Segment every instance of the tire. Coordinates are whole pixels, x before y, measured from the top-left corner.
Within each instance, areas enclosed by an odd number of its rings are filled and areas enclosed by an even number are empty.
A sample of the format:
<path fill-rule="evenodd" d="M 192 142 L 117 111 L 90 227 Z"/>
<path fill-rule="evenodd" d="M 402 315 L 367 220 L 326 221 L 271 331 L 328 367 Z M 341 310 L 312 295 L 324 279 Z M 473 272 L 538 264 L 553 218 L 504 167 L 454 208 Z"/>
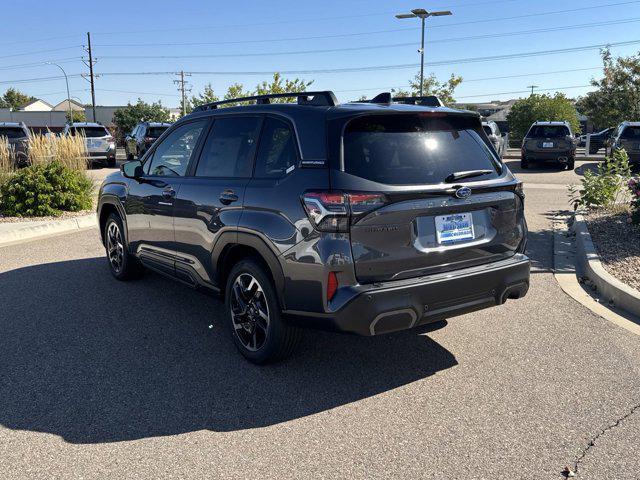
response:
<path fill-rule="evenodd" d="M 575 158 L 571 158 L 568 162 L 566 168 L 567 170 L 572 171 L 574 170 L 575 166 Z"/>
<path fill-rule="evenodd" d="M 300 340 L 300 330 L 284 322 L 275 289 L 267 273 L 260 263 L 253 259 L 245 259 L 235 265 L 228 276 L 225 292 L 225 317 L 228 330 L 239 352 L 249 361 L 256 364 L 264 364 L 289 357 Z"/>
<path fill-rule="evenodd" d="M 127 150 L 126 155 L 126 159 L 127 161 L 131 161 L 134 160 L 134 156 L 131 152 L 130 154 Z"/>
<path fill-rule="evenodd" d="M 104 231 L 104 240 L 106 256 L 110 271 L 115 278 L 122 281 L 138 277 L 142 272 L 142 267 L 136 258 L 128 253 L 128 247 L 124 235 L 124 230 L 122 221 L 119 215 L 111 213 L 105 222 Z"/>
<path fill-rule="evenodd" d="M 115 168 L 116 164 L 116 159 L 114 158 L 107 160 L 107 167 L 110 168 Z"/>
<path fill-rule="evenodd" d="M 522 157 L 521 160 L 520 165 L 522 169 L 528 169 L 529 165 L 529 161 L 526 157 Z"/>

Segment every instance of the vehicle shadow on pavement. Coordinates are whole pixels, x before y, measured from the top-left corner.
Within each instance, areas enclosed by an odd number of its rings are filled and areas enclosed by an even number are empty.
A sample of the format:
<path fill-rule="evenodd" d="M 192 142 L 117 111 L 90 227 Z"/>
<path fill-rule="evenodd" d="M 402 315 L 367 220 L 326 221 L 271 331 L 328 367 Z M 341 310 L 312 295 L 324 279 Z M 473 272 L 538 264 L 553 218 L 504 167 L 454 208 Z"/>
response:
<path fill-rule="evenodd" d="M 286 362 L 260 368 L 245 361 L 235 350 L 227 331 L 221 326 L 222 304 L 216 299 L 151 273 L 136 282 L 122 283 L 111 278 L 104 258 L 87 259 L 38 265 L 0 273 L 2 315 L 0 321 L 0 424 L 8 428 L 55 434 L 72 443 L 115 442 L 201 430 L 228 431 L 269 426 L 335 408 L 425 378 L 457 364 L 454 355 L 427 336 L 414 331 L 379 337 L 367 338 L 319 332 L 306 332 L 298 353 Z"/>

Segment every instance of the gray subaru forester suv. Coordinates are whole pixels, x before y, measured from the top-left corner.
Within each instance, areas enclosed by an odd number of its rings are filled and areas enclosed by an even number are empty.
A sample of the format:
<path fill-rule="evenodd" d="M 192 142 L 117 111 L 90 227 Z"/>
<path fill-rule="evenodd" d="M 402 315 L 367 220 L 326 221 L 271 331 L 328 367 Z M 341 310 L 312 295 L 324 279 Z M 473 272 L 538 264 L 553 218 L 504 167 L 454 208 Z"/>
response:
<path fill-rule="evenodd" d="M 228 328 L 238 350 L 253 363 L 264 363 L 290 354 L 303 326 L 366 335 L 377 335 L 415 327 L 519 298 L 528 291 L 530 262 L 525 255 L 527 229 L 524 215 L 522 186 L 499 159 L 484 134 L 479 116 L 474 112 L 394 103 L 390 94 L 381 94 L 369 103 L 339 104 L 332 92 L 307 92 L 250 97 L 202 105 L 168 129 L 141 159 L 123 164 L 121 171 L 106 178 L 99 192 L 98 219 L 111 273 L 121 281 L 136 276 L 143 267 L 165 274 L 186 284 L 219 293 L 224 297 Z M 222 108 L 227 102 L 256 102 L 248 106 Z M 296 103 L 270 103 L 284 98 L 296 99 Z"/>

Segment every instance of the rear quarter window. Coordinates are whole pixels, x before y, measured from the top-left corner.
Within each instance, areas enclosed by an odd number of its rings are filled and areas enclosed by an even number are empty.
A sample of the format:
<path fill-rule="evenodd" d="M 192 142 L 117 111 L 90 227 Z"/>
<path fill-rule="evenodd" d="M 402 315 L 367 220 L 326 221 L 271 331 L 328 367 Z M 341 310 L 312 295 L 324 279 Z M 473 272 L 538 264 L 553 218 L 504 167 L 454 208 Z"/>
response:
<path fill-rule="evenodd" d="M 0 135 L 8 138 L 9 139 L 13 139 L 26 138 L 27 136 L 26 132 L 22 128 L 18 127 L 2 127 L 0 130 Z"/>
<path fill-rule="evenodd" d="M 500 163 L 482 138 L 481 126 L 477 119 L 466 117 L 419 115 L 380 115 L 360 117 L 350 121 L 345 128 L 343 142 L 343 156 L 345 172 L 374 182 L 397 185 L 424 184 L 435 184 L 442 183 L 446 177 L 455 172 L 480 169 L 491 169 L 494 173 L 482 176 L 482 180 L 498 178 L 500 169 Z M 476 181 L 480 178 L 471 178 L 460 181 Z"/>

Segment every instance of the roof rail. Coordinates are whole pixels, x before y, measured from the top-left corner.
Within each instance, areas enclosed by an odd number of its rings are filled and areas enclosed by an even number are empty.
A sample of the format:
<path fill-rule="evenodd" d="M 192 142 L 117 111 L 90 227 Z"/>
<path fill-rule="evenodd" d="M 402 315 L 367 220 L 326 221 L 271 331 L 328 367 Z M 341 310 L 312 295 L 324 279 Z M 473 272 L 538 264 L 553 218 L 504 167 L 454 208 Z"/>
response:
<path fill-rule="evenodd" d="M 434 107 L 443 107 L 444 105 L 440 99 L 437 96 L 431 95 L 429 96 L 422 96 L 400 97 L 394 97 L 393 100 L 395 102 L 405 104 L 418 105 Z"/>
<path fill-rule="evenodd" d="M 298 92 L 258 95 L 224 100 L 208 103 L 194 108 L 193 112 L 212 110 L 216 109 L 222 105 L 233 103 L 254 101 L 258 104 L 271 104 L 270 99 L 285 98 L 297 98 L 298 105 L 321 106 L 334 106 L 338 104 L 337 99 L 332 91 L 313 91 L 311 92 Z"/>
<path fill-rule="evenodd" d="M 435 107 L 443 107 L 444 105 L 437 96 L 422 96 L 400 97 L 392 97 L 391 93 L 387 92 L 384 92 L 377 95 L 372 99 L 368 100 L 359 100 L 354 103 L 389 104 L 393 102 L 395 103 L 417 105 Z"/>

